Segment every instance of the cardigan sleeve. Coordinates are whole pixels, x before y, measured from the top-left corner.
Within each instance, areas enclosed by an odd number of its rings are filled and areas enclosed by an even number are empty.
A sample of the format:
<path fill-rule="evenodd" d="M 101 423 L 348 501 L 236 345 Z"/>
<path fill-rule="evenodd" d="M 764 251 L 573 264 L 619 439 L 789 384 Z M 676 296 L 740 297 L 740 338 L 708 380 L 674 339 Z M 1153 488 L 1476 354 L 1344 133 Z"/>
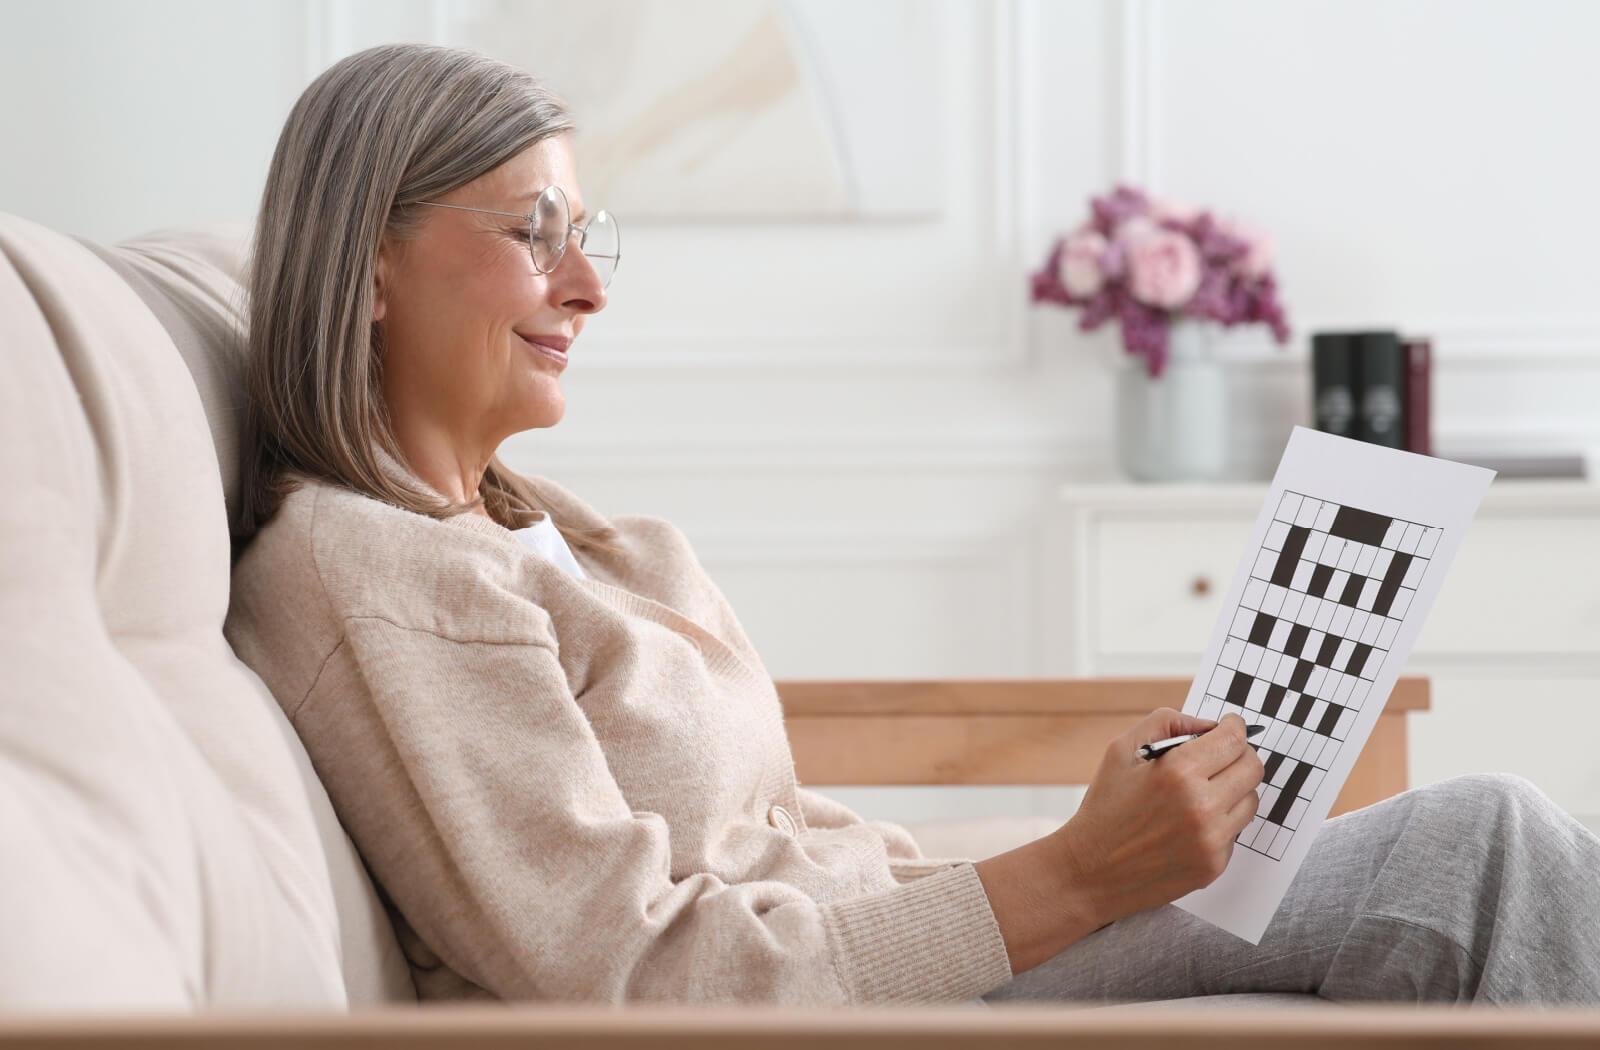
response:
<path fill-rule="evenodd" d="M 345 825 L 394 908 L 445 966 L 489 994 L 505 999 L 704 1002 L 727 1001 L 815 1005 L 972 999 L 1010 979 L 1004 944 L 976 871 L 969 865 L 952 867 L 872 895 L 837 901 L 816 901 L 797 888 L 777 881 L 726 882 L 710 871 L 673 878 L 668 823 L 657 813 L 631 811 L 585 714 L 572 694 L 552 644 L 460 641 L 374 617 L 353 617 L 308 698 L 295 712 L 295 725 Z"/>
<path fill-rule="evenodd" d="M 836 829 L 866 823 L 861 817 L 843 803 L 815 791 L 799 786 L 797 792 L 805 822 L 810 827 L 824 829 Z"/>
<path fill-rule="evenodd" d="M 925 856 L 911 832 L 903 826 L 889 821 L 864 819 L 842 803 L 818 792 L 800 786 L 797 791 L 804 819 L 809 826 L 824 829 L 846 827 L 859 824 L 871 829 L 883 841 L 891 872 L 898 881 L 904 882 L 923 877 L 957 864 L 970 863 L 970 858 L 938 858 Z"/>

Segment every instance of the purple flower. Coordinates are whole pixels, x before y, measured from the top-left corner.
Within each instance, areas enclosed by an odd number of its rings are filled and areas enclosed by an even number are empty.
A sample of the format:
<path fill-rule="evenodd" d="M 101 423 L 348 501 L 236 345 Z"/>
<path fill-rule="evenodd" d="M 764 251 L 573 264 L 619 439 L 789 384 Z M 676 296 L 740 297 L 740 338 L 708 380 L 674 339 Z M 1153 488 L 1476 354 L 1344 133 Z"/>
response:
<path fill-rule="evenodd" d="M 1119 186 L 1109 195 L 1102 198 L 1092 198 L 1091 204 L 1093 228 L 1109 239 L 1114 236 L 1117 227 L 1130 218 L 1146 215 L 1149 209 L 1148 197 L 1140 190 L 1126 186 Z"/>
<path fill-rule="evenodd" d="M 1259 279 L 1267 275 L 1274 260 L 1275 248 L 1270 236 L 1255 226 L 1240 221 L 1224 219 L 1218 221 L 1218 228 L 1227 234 L 1243 241 L 1248 249 L 1235 262 L 1235 268 L 1239 275 L 1248 279 Z"/>
<path fill-rule="evenodd" d="M 1212 266 L 1204 270 L 1198 287 L 1185 309 L 1189 315 L 1227 323 L 1228 298 L 1231 281 L 1226 271 Z"/>
<path fill-rule="evenodd" d="M 1087 303 L 1079 324 L 1081 331 L 1092 331 L 1106 321 L 1120 312 L 1122 302 L 1125 297 L 1118 289 L 1105 288 Z"/>
<path fill-rule="evenodd" d="M 1052 302 L 1067 306 L 1080 304 L 1074 301 L 1069 292 L 1061 285 L 1058 275 L 1059 265 L 1065 242 L 1058 239 L 1050 256 L 1042 268 L 1031 276 L 1032 302 Z"/>
<path fill-rule="evenodd" d="M 1113 318 L 1121 324 L 1124 349 L 1141 360 L 1153 378 L 1162 375 L 1167 361 L 1170 323 L 1181 317 L 1206 318 L 1227 326 L 1251 323 L 1267 324 L 1280 345 L 1288 343 L 1291 332 L 1271 269 L 1274 251 L 1270 238 L 1257 228 L 1170 200 L 1153 200 L 1136 186 L 1118 185 L 1107 196 L 1090 198 L 1090 217 L 1067 237 L 1057 239 L 1044 266 L 1030 276 L 1032 301 L 1082 309 L 1078 328 L 1090 332 Z"/>
<path fill-rule="evenodd" d="M 1109 244 L 1101 258 L 1101 271 L 1104 278 L 1108 281 L 1121 281 L 1127 274 L 1127 244 L 1121 240 L 1116 240 Z"/>

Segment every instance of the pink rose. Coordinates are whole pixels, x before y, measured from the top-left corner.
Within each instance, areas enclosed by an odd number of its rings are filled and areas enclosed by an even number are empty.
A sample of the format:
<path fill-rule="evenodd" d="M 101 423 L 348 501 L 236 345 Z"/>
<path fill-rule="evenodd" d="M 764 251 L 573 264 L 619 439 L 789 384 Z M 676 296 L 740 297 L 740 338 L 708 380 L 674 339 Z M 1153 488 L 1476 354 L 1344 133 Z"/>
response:
<path fill-rule="evenodd" d="M 1115 240 L 1125 243 L 1130 243 L 1135 239 L 1160 230 L 1158 224 L 1148 216 L 1142 215 L 1136 215 L 1122 221 L 1115 228 L 1113 235 Z"/>
<path fill-rule="evenodd" d="M 1186 225 L 1194 220 L 1199 214 L 1198 209 L 1167 199 L 1158 199 L 1151 202 L 1150 216 L 1157 223 L 1170 220 Z"/>
<path fill-rule="evenodd" d="M 1245 222 L 1224 219 L 1217 221 L 1217 228 L 1222 232 L 1245 242 L 1249 247 L 1247 254 L 1235 264 L 1238 274 L 1250 279 L 1258 279 L 1266 274 L 1274 261 L 1274 245 L 1269 235 L 1259 228 Z"/>
<path fill-rule="evenodd" d="M 1130 273 L 1130 289 L 1135 299 L 1150 306 L 1171 310 L 1177 309 L 1187 303 L 1199 286 L 1201 278 L 1201 262 L 1197 248 L 1187 236 L 1172 231 L 1161 230 L 1136 236 L 1128 242 L 1127 256 Z"/>
<path fill-rule="evenodd" d="M 1099 292 L 1104 283 L 1100 260 L 1108 245 L 1105 237 L 1095 231 L 1078 232 L 1066 241 L 1060 259 L 1058 276 L 1062 284 L 1073 297 L 1088 298 Z"/>

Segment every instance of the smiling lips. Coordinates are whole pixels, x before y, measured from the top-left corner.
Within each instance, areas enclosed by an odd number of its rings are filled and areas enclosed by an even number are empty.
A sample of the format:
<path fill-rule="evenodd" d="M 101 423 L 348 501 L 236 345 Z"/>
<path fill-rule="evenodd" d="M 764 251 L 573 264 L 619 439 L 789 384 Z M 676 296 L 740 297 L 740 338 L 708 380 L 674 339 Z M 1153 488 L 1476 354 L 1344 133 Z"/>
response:
<path fill-rule="evenodd" d="M 533 348 L 561 365 L 566 365 L 568 358 L 567 352 L 572 340 L 568 337 L 557 335 L 527 335 L 519 332 L 518 335 Z"/>

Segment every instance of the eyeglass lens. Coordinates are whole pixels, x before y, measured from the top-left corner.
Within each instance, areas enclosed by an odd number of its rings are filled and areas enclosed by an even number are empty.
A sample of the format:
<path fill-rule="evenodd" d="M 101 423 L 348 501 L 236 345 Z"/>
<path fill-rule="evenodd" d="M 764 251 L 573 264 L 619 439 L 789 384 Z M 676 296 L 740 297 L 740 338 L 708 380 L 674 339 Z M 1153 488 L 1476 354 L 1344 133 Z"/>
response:
<path fill-rule="evenodd" d="M 569 207 L 564 193 L 557 186 L 550 186 L 536 199 L 530 245 L 535 265 L 541 273 L 551 273 L 560 262 L 572 231 Z M 590 261 L 604 286 L 608 286 L 620 258 L 620 237 L 615 219 L 606 210 L 594 214 L 580 234 L 579 248 Z"/>

